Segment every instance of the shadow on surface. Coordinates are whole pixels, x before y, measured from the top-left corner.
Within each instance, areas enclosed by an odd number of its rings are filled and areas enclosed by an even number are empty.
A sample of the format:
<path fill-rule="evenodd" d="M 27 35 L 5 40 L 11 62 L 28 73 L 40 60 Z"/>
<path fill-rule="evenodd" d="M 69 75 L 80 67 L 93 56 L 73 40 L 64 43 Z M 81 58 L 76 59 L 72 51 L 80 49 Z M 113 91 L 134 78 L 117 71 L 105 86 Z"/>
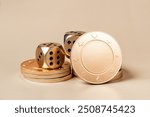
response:
<path fill-rule="evenodd" d="M 137 74 L 136 72 L 135 74 L 135 71 L 129 69 L 123 68 L 123 73 L 122 77 L 119 78 L 115 80 L 110 81 L 110 83 L 114 83 L 122 81 L 121 82 L 128 80 L 130 80 L 136 78 Z"/>

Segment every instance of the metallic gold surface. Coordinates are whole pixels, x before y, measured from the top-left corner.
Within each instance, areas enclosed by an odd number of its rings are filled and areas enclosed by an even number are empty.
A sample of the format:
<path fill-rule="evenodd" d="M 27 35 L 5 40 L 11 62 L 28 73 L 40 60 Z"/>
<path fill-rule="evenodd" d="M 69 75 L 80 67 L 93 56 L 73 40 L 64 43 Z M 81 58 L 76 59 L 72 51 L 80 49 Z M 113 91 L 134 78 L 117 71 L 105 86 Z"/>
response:
<path fill-rule="evenodd" d="M 24 79 L 25 77 L 26 79 L 34 82 L 45 83 L 53 83 L 60 82 L 68 80 L 72 78 L 72 74 L 67 75 L 63 77 L 57 78 L 52 78 L 54 79 L 50 78 L 35 78 L 39 76 L 31 76 L 27 74 L 22 74 L 24 75 Z"/>
<path fill-rule="evenodd" d="M 123 69 L 121 68 L 118 72 L 116 76 L 111 80 L 109 81 L 112 82 L 119 80 L 123 77 Z M 74 71 L 73 70 L 73 75 L 77 77 L 79 79 L 80 79 Z"/>
<path fill-rule="evenodd" d="M 115 39 L 106 33 L 100 32 L 90 32 L 84 34 L 78 38 L 72 48 L 71 57 L 71 62 L 74 70 L 77 75 L 80 78 L 85 81 L 92 84 L 100 84 L 105 83 L 111 80 L 116 76 L 118 72 L 121 67 L 122 61 L 121 51 L 119 46 Z"/>
<path fill-rule="evenodd" d="M 51 79 L 60 78 L 65 76 L 71 74 L 71 71 L 68 71 L 64 73 L 54 74 L 50 75 L 52 74 L 48 75 L 40 75 L 27 73 L 22 71 L 23 76 L 24 75 L 28 75 L 26 76 L 32 77 L 38 79 L 43 79 L 41 78 L 47 79 Z"/>
<path fill-rule="evenodd" d="M 118 71 L 117 75 L 110 81 L 113 81 L 121 79 L 123 76 L 123 69 L 122 68 Z"/>
<path fill-rule="evenodd" d="M 65 62 L 62 66 L 62 67 L 57 69 L 51 70 L 47 69 L 39 68 L 36 60 L 34 59 L 30 59 L 32 60 L 23 61 L 25 62 L 21 63 L 21 72 L 24 73 L 33 75 L 37 75 L 42 76 L 54 78 L 52 77 L 58 77 L 63 76 L 67 74 L 71 73 L 71 69 L 70 64 L 69 62 Z"/>
<path fill-rule="evenodd" d="M 70 32 L 66 32 L 64 36 L 64 46 L 65 52 L 67 57 L 70 58 L 71 52 L 72 47 L 75 42 L 81 35 L 85 33 L 86 32 L 80 31 L 68 31 Z"/>
<path fill-rule="evenodd" d="M 65 62 L 62 66 L 61 68 L 55 69 L 54 70 L 39 68 L 39 67 L 37 63 L 37 60 L 33 59 L 25 61 L 21 64 L 21 71 L 25 79 L 26 78 L 28 80 L 36 82 L 47 83 L 59 82 L 67 80 L 72 78 L 72 76 L 70 64 L 69 62 Z"/>
<path fill-rule="evenodd" d="M 60 67 L 61 67 L 64 62 L 65 58 L 65 55 L 64 50 L 61 44 L 57 43 L 43 43 L 39 45 L 38 46 L 36 50 L 36 56 L 37 62 L 40 68 L 51 69 L 56 69 Z"/>

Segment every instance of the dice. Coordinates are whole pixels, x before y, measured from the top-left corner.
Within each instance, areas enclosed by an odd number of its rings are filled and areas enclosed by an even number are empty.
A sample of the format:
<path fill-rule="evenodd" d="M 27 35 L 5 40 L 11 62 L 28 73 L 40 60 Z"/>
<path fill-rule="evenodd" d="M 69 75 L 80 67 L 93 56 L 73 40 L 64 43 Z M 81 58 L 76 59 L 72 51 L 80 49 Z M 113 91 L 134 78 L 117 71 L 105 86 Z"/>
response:
<path fill-rule="evenodd" d="M 51 69 L 55 69 L 60 68 L 63 64 L 65 59 L 65 55 L 64 50 L 61 44 L 57 43 L 43 43 L 39 45 L 38 46 L 36 50 L 36 57 L 37 63 L 40 68 Z"/>
<path fill-rule="evenodd" d="M 70 32 L 66 32 L 64 36 L 64 47 L 67 58 L 70 58 L 71 52 L 72 47 L 75 42 L 81 35 L 85 33 L 86 32 L 80 31 L 68 31 Z"/>

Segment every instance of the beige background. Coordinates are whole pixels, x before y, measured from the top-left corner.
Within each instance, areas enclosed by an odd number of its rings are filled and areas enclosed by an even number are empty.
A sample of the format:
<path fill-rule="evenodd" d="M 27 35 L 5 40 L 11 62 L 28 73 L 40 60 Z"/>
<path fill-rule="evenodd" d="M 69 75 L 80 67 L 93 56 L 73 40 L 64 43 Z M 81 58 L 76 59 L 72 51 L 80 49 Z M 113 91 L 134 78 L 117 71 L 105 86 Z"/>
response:
<path fill-rule="evenodd" d="M 150 28 L 150 0 L 0 0 L 0 99 L 150 99 Z M 114 36 L 120 45 L 123 53 L 123 66 L 125 70 L 125 75 L 123 81 L 101 85 L 89 85 L 75 78 L 66 82 L 47 84 L 40 84 L 29 82 L 21 78 L 20 70 L 19 66 L 22 61 L 30 58 L 34 58 L 35 50 L 37 45 L 42 42 L 63 42 L 63 33 L 70 30 L 97 31 L 104 31 Z"/>

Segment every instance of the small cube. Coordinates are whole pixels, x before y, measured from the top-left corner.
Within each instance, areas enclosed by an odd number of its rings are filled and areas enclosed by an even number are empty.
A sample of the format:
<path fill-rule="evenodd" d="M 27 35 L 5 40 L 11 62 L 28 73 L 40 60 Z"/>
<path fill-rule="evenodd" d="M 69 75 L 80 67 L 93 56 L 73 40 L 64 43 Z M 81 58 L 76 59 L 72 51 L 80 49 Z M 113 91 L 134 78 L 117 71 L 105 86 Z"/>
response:
<path fill-rule="evenodd" d="M 67 57 L 70 58 L 71 52 L 72 47 L 75 42 L 79 37 L 85 33 L 86 32 L 80 31 L 68 31 L 70 32 L 66 32 L 64 36 L 64 46 L 65 52 Z"/>
<path fill-rule="evenodd" d="M 64 50 L 61 44 L 57 43 L 43 43 L 39 45 L 38 46 L 36 50 L 36 56 L 37 62 L 40 68 L 51 69 L 55 69 L 59 68 L 63 65 L 65 58 Z"/>

